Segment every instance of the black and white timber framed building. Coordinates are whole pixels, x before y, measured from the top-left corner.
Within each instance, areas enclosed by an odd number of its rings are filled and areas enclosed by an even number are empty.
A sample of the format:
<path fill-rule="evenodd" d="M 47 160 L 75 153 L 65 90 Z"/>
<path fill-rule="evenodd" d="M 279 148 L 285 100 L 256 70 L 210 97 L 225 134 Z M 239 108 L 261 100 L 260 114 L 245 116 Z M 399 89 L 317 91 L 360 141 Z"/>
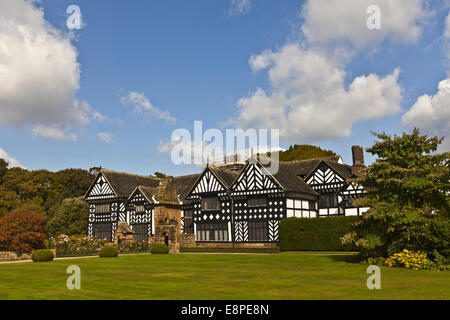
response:
<path fill-rule="evenodd" d="M 285 218 L 295 217 L 302 218 L 320 218 L 332 216 L 355 216 L 363 214 L 369 208 L 353 208 L 350 201 L 361 196 L 364 192 L 362 187 L 348 181 L 357 177 L 364 166 L 363 152 L 361 147 L 353 147 L 353 165 L 345 165 L 339 156 L 289 162 L 280 162 L 278 172 L 272 176 L 263 164 L 255 158 L 248 160 L 244 166 L 207 166 L 201 174 L 197 174 L 172 178 L 177 200 L 172 202 L 172 208 L 177 208 L 181 233 L 195 235 L 195 243 L 255 243 L 278 243 L 278 229 L 280 221 Z M 156 226 L 159 222 L 155 221 L 154 208 L 162 201 L 161 186 L 167 183 L 166 179 L 134 175 L 106 170 L 100 170 L 84 198 L 89 204 L 88 236 L 95 238 L 113 240 L 119 222 L 126 222 L 133 231 L 135 240 L 148 241 L 154 234 Z"/>

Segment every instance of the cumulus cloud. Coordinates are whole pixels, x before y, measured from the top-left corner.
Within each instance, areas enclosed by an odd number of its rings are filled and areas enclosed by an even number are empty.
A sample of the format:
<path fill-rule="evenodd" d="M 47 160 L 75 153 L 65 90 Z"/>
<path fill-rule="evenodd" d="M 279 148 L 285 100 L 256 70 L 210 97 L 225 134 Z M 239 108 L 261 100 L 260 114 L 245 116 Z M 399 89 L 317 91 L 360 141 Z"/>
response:
<path fill-rule="evenodd" d="M 108 133 L 101 132 L 97 134 L 97 135 L 101 141 L 105 142 L 106 143 L 112 143 L 113 141 L 112 135 Z"/>
<path fill-rule="evenodd" d="M 302 22 L 299 39 L 290 41 L 277 50 L 266 49 L 262 53 L 252 55 L 249 60 L 250 69 L 255 73 L 263 71 L 267 73 L 269 84 L 267 89 L 258 88 L 239 100 L 237 104 L 238 115 L 227 123 L 247 128 L 261 128 L 280 129 L 280 137 L 291 142 L 315 142 L 332 139 L 349 137 L 353 124 L 361 121 L 374 120 L 393 115 L 401 111 L 403 92 L 398 80 L 400 70 L 396 68 L 389 74 L 383 76 L 372 73 L 357 76 L 352 79 L 346 79 L 346 68 L 353 56 L 363 50 L 372 50 L 387 40 L 393 43 L 416 44 L 420 38 L 424 27 L 434 13 L 427 8 L 426 0 L 306 0 L 301 11 Z M 366 26 L 369 17 L 368 8 L 374 5 L 379 6 L 381 14 L 381 30 L 371 30 Z"/>
<path fill-rule="evenodd" d="M 404 114 L 402 121 L 403 125 L 411 128 L 416 127 L 423 130 L 423 131 L 434 135 L 445 136 L 446 138 L 442 147 L 446 151 L 450 151 L 450 79 L 447 79 L 440 82 L 438 86 L 438 92 L 434 95 L 424 95 L 420 96 L 408 112 Z"/>
<path fill-rule="evenodd" d="M 440 146 L 439 151 L 450 151 L 450 76 L 447 76 L 447 79 L 443 80 L 438 84 L 437 93 L 433 95 L 426 94 L 419 97 L 409 110 L 402 116 L 402 124 L 407 127 L 412 128 L 416 127 L 420 129 L 425 133 L 441 137 L 445 137 L 444 143 Z M 443 35 L 444 43 L 444 50 L 446 50 L 448 59 L 447 64 L 450 60 L 450 12 L 445 20 L 445 27 Z"/>
<path fill-rule="evenodd" d="M 228 11 L 228 15 L 231 16 L 240 14 L 244 14 L 248 12 L 251 9 L 252 5 L 252 0 L 231 0 L 231 7 Z"/>
<path fill-rule="evenodd" d="M 10 156 L 9 156 L 7 152 L 1 148 L 0 149 L 0 159 L 3 159 L 9 163 L 8 168 L 18 167 L 26 169 L 18 160 Z"/>
<path fill-rule="evenodd" d="M 318 141 L 330 139 L 347 137 L 351 132 L 352 125 L 357 121 L 378 119 L 387 116 L 393 115 L 401 110 L 402 90 L 398 82 L 399 70 L 395 69 L 392 73 L 382 77 L 375 74 L 364 75 L 354 78 L 347 89 L 344 80 L 346 71 L 330 60 L 323 54 L 312 49 L 304 50 L 297 44 L 289 44 L 274 52 L 265 50 L 261 56 L 253 56 L 250 60 L 250 65 L 255 65 L 256 60 L 264 63 L 256 63 L 258 70 L 266 66 L 271 88 L 270 94 L 260 88 L 238 101 L 238 108 L 239 114 L 234 123 L 245 128 L 280 128 L 280 137 L 292 141 Z"/>
<path fill-rule="evenodd" d="M 76 142 L 77 140 L 77 135 L 73 133 L 69 134 L 66 133 L 66 129 L 63 127 L 56 125 L 52 126 L 38 125 L 34 127 L 32 131 L 35 136 L 38 136 L 55 140 L 70 140 Z"/>
<path fill-rule="evenodd" d="M 107 120 L 107 117 L 102 114 L 99 112 L 94 112 L 92 116 L 92 119 L 99 122 L 103 122 Z"/>
<path fill-rule="evenodd" d="M 308 0 L 303 8 L 302 15 L 305 21 L 301 29 L 308 42 L 312 45 L 320 47 L 339 44 L 348 44 L 358 49 L 369 46 L 377 45 L 386 39 L 406 43 L 416 43 L 422 34 L 424 24 L 431 14 L 425 7 L 424 0 Z M 379 7 L 381 11 L 381 30 L 369 30 L 366 23 L 369 16 L 367 9 L 371 4 Z"/>
<path fill-rule="evenodd" d="M 61 139 L 65 136 L 74 137 L 66 132 L 70 129 L 85 125 L 89 123 L 92 111 L 87 102 L 76 99 L 76 93 L 79 88 L 80 74 L 80 68 L 77 58 L 77 52 L 71 41 L 70 36 L 62 33 L 54 28 L 45 20 L 43 11 L 36 6 L 37 1 L 17 0 L 13 1 L 0 1 L 0 123 L 11 128 L 19 128 L 30 124 L 34 129 L 34 133 L 52 138 Z"/>
<path fill-rule="evenodd" d="M 152 105 L 147 97 L 143 93 L 139 93 L 132 91 L 127 94 L 121 98 L 121 101 L 124 106 L 132 107 L 134 115 L 138 116 L 151 117 L 155 117 L 159 119 L 163 120 L 168 123 L 175 123 L 176 119 L 166 110 L 162 110 Z"/>

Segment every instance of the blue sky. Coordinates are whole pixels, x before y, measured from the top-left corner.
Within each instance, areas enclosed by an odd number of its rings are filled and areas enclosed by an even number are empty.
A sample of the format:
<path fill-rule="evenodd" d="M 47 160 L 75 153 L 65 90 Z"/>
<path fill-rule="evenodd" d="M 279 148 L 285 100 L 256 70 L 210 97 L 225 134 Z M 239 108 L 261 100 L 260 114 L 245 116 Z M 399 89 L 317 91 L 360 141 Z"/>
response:
<path fill-rule="evenodd" d="M 0 79 L 14 84 L 12 91 L 0 91 L 0 153 L 30 169 L 88 168 L 97 166 L 144 175 L 159 171 L 176 175 L 200 171 L 196 166 L 174 166 L 168 153 L 161 153 L 161 146 L 169 142 L 173 130 L 180 128 L 192 129 L 195 120 L 202 120 L 204 128 L 223 128 L 226 121 L 229 127 L 262 128 L 279 126 L 282 130 L 281 147 L 296 143 L 309 143 L 331 149 L 343 156 L 345 162 L 351 163 L 351 145 L 370 146 L 374 139 L 369 130 L 399 133 L 415 126 L 430 134 L 448 135 L 449 128 L 450 89 L 438 88 L 439 82 L 448 80 L 448 38 L 445 34 L 449 8 L 445 1 L 399 1 L 404 7 L 383 7 L 387 1 L 370 1 L 381 5 L 382 30 L 366 30 L 367 13 L 360 10 L 357 20 L 347 19 L 339 10 L 351 13 L 357 0 L 327 1 L 260 0 L 134 1 L 45 0 L 40 3 L 19 0 L 15 3 L 0 0 L 0 22 L 9 21 L 29 28 L 43 38 L 39 45 L 24 47 L 23 36 L 14 26 L 0 31 Z M 83 29 L 68 30 L 66 8 L 74 4 L 81 8 Z M 30 68 L 22 61 L 40 62 L 42 51 L 49 56 L 40 67 Z M 351 85 L 360 76 L 366 87 L 352 90 Z M 280 110 L 287 113 L 285 119 L 278 121 L 274 114 Z M 320 119 L 333 113 L 331 123 Z M 334 71 L 337 80 L 328 85 Z M 2 54 L 16 58 L 1 60 Z M 3 43 L 11 50 L 1 52 Z M 303 119 L 315 111 L 308 122 Z M 318 64 L 316 78 L 314 63 Z M 366 154 L 369 163 L 374 159 Z"/>

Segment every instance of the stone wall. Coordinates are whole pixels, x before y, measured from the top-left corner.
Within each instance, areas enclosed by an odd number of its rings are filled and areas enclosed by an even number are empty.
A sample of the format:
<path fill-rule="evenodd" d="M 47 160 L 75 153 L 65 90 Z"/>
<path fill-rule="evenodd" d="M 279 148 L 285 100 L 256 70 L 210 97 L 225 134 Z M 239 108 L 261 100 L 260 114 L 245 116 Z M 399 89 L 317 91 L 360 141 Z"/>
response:
<path fill-rule="evenodd" d="M 182 247 L 194 247 L 196 246 L 195 239 L 195 235 L 193 234 L 179 234 L 178 237 L 178 242 L 181 248 Z"/>
<path fill-rule="evenodd" d="M 161 206 L 156 206 L 154 209 L 154 217 L 155 225 L 157 226 L 162 221 L 167 224 L 168 223 L 167 218 L 169 221 L 173 220 L 177 222 L 177 226 L 176 233 L 181 233 L 181 209 L 179 208 L 174 208 L 163 205 L 159 205 Z"/>
<path fill-rule="evenodd" d="M 29 254 L 23 254 L 20 256 L 18 256 L 18 254 L 14 252 L 0 252 L 0 262 L 17 261 L 31 260 L 31 255 Z"/>

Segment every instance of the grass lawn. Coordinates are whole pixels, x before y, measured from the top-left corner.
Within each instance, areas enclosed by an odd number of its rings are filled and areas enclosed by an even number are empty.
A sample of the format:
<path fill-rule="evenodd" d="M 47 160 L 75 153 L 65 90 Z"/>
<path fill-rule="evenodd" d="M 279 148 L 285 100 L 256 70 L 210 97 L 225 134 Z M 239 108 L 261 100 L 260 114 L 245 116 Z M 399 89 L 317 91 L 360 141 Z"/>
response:
<path fill-rule="evenodd" d="M 392 268 L 382 268 L 381 277 L 382 290 L 368 290 L 366 286 L 366 266 L 348 262 L 344 256 L 327 256 L 292 254 L 247 254 L 243 255 L 229 254 L 180 254 L 176 255 L 132 255 L 109 259 L 92 258 L 54 261 L 47 263 L 0 264 L 0 299 L 239 299 L 431 299 L 450 299 L 450 272 L 416 271 Z M 71 265 L 78 265 L 81 269 L 81 290 L 70 291 L 66 287 L 66 268 Z"/>

